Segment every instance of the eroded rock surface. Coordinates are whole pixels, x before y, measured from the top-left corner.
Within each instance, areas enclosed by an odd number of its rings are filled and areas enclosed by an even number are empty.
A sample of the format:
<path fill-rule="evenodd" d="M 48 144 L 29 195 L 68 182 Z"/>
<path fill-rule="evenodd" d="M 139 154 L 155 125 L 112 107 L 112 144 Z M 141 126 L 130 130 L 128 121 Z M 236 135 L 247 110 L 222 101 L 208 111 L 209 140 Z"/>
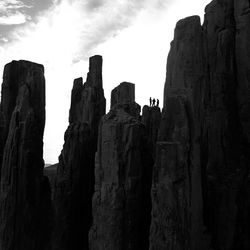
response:
<path fill-rule="evenodd" d="M 156 149 L 156 160 L 153 172 L 152 195 L 152 216 L 150 238 L 150 249 L 170 249 L 174 250 L 179 249 L 191 249 L 193 250 L 206 249 L 206 240 L 203 235 L 201 178 L 200 149 L 199 139 L 201 131 L 199 119 L 201 114 L 200 106 L 197 106 L 202 99 L 202 94 L 201 89 L 205 82 L 204 74 L 205 66 L 203 47 L 203 37 L 199 17 L 195 16 L 181 20 L 177 23 L 174 40 L 171 44 L 171 48 L 168 59 L 166 80 L 164 94 L 164 106 L 159 134 Z"/>
<path fill-rule="evenodd" d="M 1 99 L 1 110 L 4 120 L 4 130 L 6 134 L 6 141 L 4 145 L 1 174 L 0 199 L 0 250 L 40 250 L 49 249 L 52 211 L 50 197 L 50 188 L 48 179 L 43 176 L 43 135 L 45 120 L 45 88 L 44 69 L 42 65 L 37 64 L 25 61 L 13 61 L 5 67 Z"/>
<path fill-rule="evenodd" d="M 208 246 L 216 250 L 249 249 L 249 198 L 249 137 L 250 101 L 248 72 L 249 64 L 248 41 L 250 20 L 249 16 L 250 10 L 249 1 L 219 0 L 214 0 L 207 7 L 203 26 L 201 26 L 197 17 L 191 17 L 178 22 L 168 59 L 166 83 L 164 93 L 164 108 L 158 141 L 152 191 L 152 199 L 153 205 L 151 231 L 151 249 L 204 249 Z M 202 246 L 201 242 L 207 243 Z"/>
<path fill-rule="evenodd" d="M 105 113 L 106 102 L 104 96 L 102 84 L 102 56 L 95 56 L 90 58 L 89 72 L 86 81 L 83 85 L 82 78 L 76 79 L 72 90 L 71 101 L 71 105 L 69 119 L 69 125 L 65 133 L 65 142 L 58 163 L 55 189 L 54 196 L 55 213 L 56 215 L 53 239 L 53 249 L 64 250 L 69 250 L 88 249 L 88 232 L 92 222 L 92 197 L 94 190 L 94 177 L 95 155 L 97 144 L 98 126 L 101 118 Z"/>
<path fill-rule="evenodd" d="M 115 250 L 124 249 L 148 249 L 151 203 L 150 198 L 151 176 L 152 166 L 153 162 L 147 147 L 147 142 L 145 126 L 137 119 L 133 112 L 127 111 L 127 105 L 134 104 L 134 93 L 132 93 L 133 98 L 125 97 L 125 99 L 130 101 L 123 106 L 122 102 L 123 98 L 118 97 L 115 101 L 118 105 L 113 107 L 108 114 L 103 117 L 99 130 L 98 149 L 96 157 L 95 176 L 95 192 L 93 198 L 93 215 L 94 219 L 89 236 L 90 244 L 90 249 L 96 250 L 101 249 Z M 115 91 L 120 91 L 119 85 Z"/>
<path fill-rule="evenodd" d="M 147 133 L 148 143 L 151 153 L 153 158 L 155 158 L 156 144 L 158 136 L 159 126 L 160 128 L 161 116 L 161 111 L 159 107 L 154 107 L 144 106 L 142 112 L 142 123 L 145 125 Z"/>

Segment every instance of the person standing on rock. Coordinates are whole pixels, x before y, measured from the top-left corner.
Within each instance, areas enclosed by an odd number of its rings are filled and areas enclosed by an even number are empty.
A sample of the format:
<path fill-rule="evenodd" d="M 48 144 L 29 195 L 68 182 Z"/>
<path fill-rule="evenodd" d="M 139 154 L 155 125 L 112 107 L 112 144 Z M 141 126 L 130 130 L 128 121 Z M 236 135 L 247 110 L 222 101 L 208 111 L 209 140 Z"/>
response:
<path fill-rule="evenodd" d="M 151 106 L 155 106 L 155 103 L 156 101 L 154 97 L 152 103 L 154 104 Z"/>
<path fill-rule="evenodd" d="M 151 96 L 149 100 L 150 102 L 150 108 L 152 105 L 152 100 Z"/>
<path fill-rule="evenodd" d="M 158 108 L 159 106 L 159 99 L 157 99 L 157 104 L 156 104 Z"/>

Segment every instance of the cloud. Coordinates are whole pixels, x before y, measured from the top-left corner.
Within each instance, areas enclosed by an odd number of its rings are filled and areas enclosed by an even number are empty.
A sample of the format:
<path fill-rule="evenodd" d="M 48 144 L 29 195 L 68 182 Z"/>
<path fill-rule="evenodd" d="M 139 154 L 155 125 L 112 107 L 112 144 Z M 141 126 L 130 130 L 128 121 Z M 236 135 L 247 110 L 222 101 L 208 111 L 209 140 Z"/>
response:
<path fill-rule="evenodd" d="M 30 16 L 24 14 L 20 12 L 16 12 L 14 13 L 8 13 L 8 14 L 4 16 L 0 16 L 0 25 L 14 25 L 23 24 L 27 21 L 30 20 Z"/>
<path fill-rule="evenodd" d="M 90 11 L 95 10 L 99 8 L 104 5 L 104 0 L 94 0 L 90 1 L 87 1 L 86 5 L 85 5 L 88 10 Z"/>
<path fill-rule="evenodd" d="M 31 19 L 29 15 L 25 14 L 23 10 L 28 9 L 26 8 L 30 8 L 33 6 L 27 5 L 23 2 L 19 0 L 6 0 L 1 2 L 0 3 L 0 24 L 3 25 L 17 25 L 25 23 L 29 20 Z"/>
<path fill-rule="evenodd" d="M 93 50 L 100 44 L 120 33 L 121 30 L 130 26 L 143 10 L 147 9 L 158 10 L 162 10 L 163 2 L 170 2 L 163 0 L 119 0 L 115 1 L 109 0 L 88 0 L 84 1 L 80 0 L 54 0 L 52 6 L 40 16 L 29 21 L 31 17 L 22 12 L 0 19 L 0 23 L 10 24 L 27 23 L 25 26 L 15 28 L 7 38 L 11 41 L 29 44 L 29 52 L 31 44 L 39 44 L 43 53 L 42 58 L 47 54 L 49 61 L 51 57 L 60 56 L 64 56 L 72 62 L 76 62 L 83 59 L 87 59 L 91 55 Z M 5 4 L 11 4 L 17 7 L 26 6 L 22 1 L 16 0 L 7 0 Z M 38 54 L 38 51 L 33 52 Z"/>
<path fill-rule="evenodd" d="M 0 3 L 0 11 L 4 11 L 13 9 L 30 8 L 33 6 L 29 5 L 28 5 L 23 2 L 24 1 L 16 0 L 5 0 L 1 2 Z"/>

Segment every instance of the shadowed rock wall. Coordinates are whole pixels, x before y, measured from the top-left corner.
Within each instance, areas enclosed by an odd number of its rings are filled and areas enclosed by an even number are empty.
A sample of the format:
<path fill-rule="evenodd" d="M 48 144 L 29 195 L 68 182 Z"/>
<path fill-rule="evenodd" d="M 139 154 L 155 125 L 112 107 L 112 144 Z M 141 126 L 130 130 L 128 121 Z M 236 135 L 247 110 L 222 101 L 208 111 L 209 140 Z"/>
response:
<path fill-rule="evenodd" d="M 124 98 L 131 101 L 123 105 L 124 96 L 119 94 L 115 101 L 111 100 L 111 103 L 117 103 L 108 114 L 103 117 L 99 130 L 98 149 L 96 157 L 95 178 L 95 192 L 93 198 L 93 211 L 94 221 L 89 235 L 90 245 L 90 249 L 107 249 L 111 250 L 128 249 L 148 249 L 148 243 L 150 220 L 151 203 L 150 198 L 151 176 L 152 166 L 153 162 L 147 144 L 146 131 L 144 125 L 137 119 L 138 115 L 134 110 L 128 108 L 130 105 L 138 108 L 138 104 L 134 104 L 134 86 L 126 82 L 128 90 L 131 86 L 133 90 L 125 92 L 129 95 Z M 114 90 L 119 93 L 124 86 L 120 85 Z"/>
<path fill-rule="evenodd" d="M 43 176 L 43 135 L 45 120 L 45 87 L 44 70 L 43 66 L 33 63 L 25 61 L 15 61 L 5 66 L 2 90 L 1 110 L 4 120 L 4 130 L 6 134 L 6 141 L 4 146 L 1 173 L 0 200 L 0 250 L 16 250 L 20 249 L 35 250 L 39 249 L 41 250 L 48 249 L 50 241 L 51 219 L 52 214 L 50 198 L 50 190 L 48 178 Z"/>
<path fill-rule="evenodd" d="M 89 72 L 86 81 L 83 85 L 82 78 L 76 79 L 72 90 L 70 111 L 69 118 L 69 125 L 65 133 L 65 142 L 60 156 L 57 168 L 57 173 L 55 182 L 54 203 L 56 216 L 55 221 L 55 226 L 53 238 L 53 249 L 68 250 L 88 249 L 88 232 L 92 222 L 92 197 L 94 190 L 94 182 L 95 154 L 97 146 L 97 142 L 98 126 L 101 118 L 105 113 L 106 99 L 105 101 L 102 83 L 102 56 L 95 56 L 90 58 Z"/>

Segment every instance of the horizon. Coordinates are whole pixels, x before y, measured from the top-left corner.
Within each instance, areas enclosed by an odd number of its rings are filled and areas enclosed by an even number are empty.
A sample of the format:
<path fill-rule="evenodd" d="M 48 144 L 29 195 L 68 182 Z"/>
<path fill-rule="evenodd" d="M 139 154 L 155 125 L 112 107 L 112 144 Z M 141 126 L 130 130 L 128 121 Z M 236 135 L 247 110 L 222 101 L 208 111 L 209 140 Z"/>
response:
<path fill-rule="evenodd" d="M 149 97 L 158 98 L 162 108 L 163 98 L 163 90 L 165 81 L 167 57 L 177 21 L 191 15 L 199 15 L 202 24 L 205 6 L 211 1 L 190 0 L 187 4 L 185 0 L 121 1 L 114 4 L 110 0 L 105 1 L 99 0 L 82 2 L 78 0 L 48 0 L 41 2 L 29 0 L 8 0 L 0 4 L 0 59 L 0 69 L 3 73 L 3 66 L 13 60 L 27 60 L 42 64 L 45 68 L 46 90 L 46 122 L 44 136 L 44 159 L 46 164 L 56 164 L 64 143 L 64 133 L 68 125 L 68 119 L 71 91 L 74 79 L 80 77 L 85 81 L 88 70 L 88 58 L 97 54 L 103 56 L 103 86 L 107 103 L 105 112 L 109 111 L 110 96 L 111 90 L 124 81 L 135 83 L 136 95 L 136 102 L 142 107 L 149 104 Z"/>

